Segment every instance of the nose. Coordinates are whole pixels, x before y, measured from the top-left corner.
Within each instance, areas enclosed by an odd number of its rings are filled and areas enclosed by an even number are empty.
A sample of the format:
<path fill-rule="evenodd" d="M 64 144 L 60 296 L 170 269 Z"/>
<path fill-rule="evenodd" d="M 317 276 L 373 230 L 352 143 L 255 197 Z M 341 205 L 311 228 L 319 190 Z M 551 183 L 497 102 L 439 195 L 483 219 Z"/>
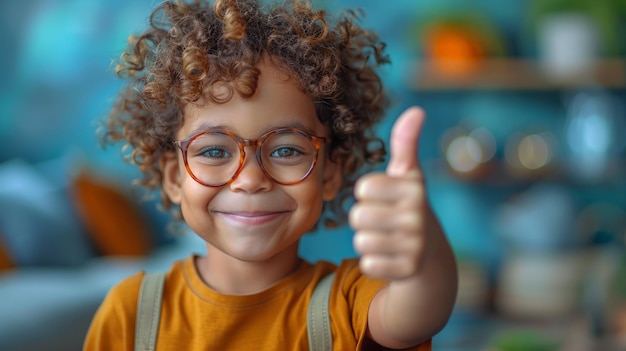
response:
<path fill-rule="evenodd" d="M 231 190 L 235 192 L 242 191 L 248 193 L 254 193 L 271 190 L 273 183 L 271 179 L 265 174 L 254 153 L 256 147 L 252 146 L 246 146 L 247 149 L 243 165 L 239 173 L 235 177 L 229 185 Z"/>

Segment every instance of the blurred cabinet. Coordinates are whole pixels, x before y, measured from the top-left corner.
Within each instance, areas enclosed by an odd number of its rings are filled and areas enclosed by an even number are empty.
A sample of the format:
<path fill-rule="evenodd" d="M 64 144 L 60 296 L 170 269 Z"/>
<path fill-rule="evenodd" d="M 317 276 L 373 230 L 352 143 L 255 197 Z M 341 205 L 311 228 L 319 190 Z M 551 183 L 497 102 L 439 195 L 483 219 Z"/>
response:
<path fill-rule="evenodd" d="M 432 196 L 435 209 L 439 213 L 453 245 L 460 248 L 462 265 L 470 246 L 470 255 L 483 261 L 487 277 L 481 274 L 482 284 L 465 281 L 473 277 L 460 277 L 465 286 L 479 286 L 484 298 L 483 307 L 533 314 L 525 317 L 561 317 L 590 307 L 577 294 L 581 291 L 570 287 L 584 284 L 586 277 L 585 264 L 578 270 L 563 264 L 563 257 L 573 257 L 577 260 L 591 249 L 610 241 L 620 248 L 626 231 L 626 141 L 624 106 L 626 102 L 626 61 L 619 59 L 600 60 L 585 74 L 558 79 L 548 77 L 536 61 L 524 59 L 494 59 L 483 61 L 470 73 L 455 76 L 443 74 L 427 61 L 414 62 L 406 85 L 415 95 L 416 103 L 426 109 L 437 139 L 428 141 L 439 146 L 425 158 L 424 167 L 437 193 Z M 613 143 L 621 143 L 603 166 L 607 171 L 596 174 L 585 173 L 585 169 L 593 166 L 593 156 L 577 162 L 576 148 L 587 143 L 591 149 L 605 147 L 609 139 Z M 622 108 L 608 109 L 592 102 L 586 105 L 580 102 L 587 93 L 603 93 Z M 550 263 L 530 275 L 514 275 L 509 272 L 526 272 L 537 267 L 525 263 L 537 261 L 538 256 Z M 569 298 L 573 302 L 551 312 L 542 306 L 557 304 L 546 299 L 556 297 L 562 302 Z M 564 279 L 568 275 L 571 282 L 566 291 L 556 291 L 555 276 Z M 467 291 L 461 291 L 460 296 L 472 296 L 471 302 L 480 306 L 480 298 Z M 575 113 L 587 114 L 588 124 L 575 119 Z M 513 304 L 521 301 L 532 305 L 516 308 Z M 490 280 L 491 288 L 484 289 L 485 279 Z M 497 296 L 505 293 L 516 292 L 517 296 Z M 503 267 L 508 272 L 505 280 L 501 277 Z M 536 292 L 523 288 L 535 284 Z M 605 120 L 600 114 L 611 114 Z"/>

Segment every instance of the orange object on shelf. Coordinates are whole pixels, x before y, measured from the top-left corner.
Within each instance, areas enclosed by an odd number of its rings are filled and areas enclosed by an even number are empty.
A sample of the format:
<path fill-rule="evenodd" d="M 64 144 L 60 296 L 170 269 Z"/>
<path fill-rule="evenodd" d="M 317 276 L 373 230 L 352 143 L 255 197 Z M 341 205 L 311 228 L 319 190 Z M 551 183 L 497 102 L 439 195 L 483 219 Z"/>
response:
<path fill-rule="evenodd" d="M 454 76 L 470 74 L 475 70 L 486 55 L 486 50 L 485 45 L 479 36 L 466 28 L 443 24 L 431 27 L 425 34 L 424 41 L 426 58 L 432 61 L 432 66 L 442 74 Z"/>

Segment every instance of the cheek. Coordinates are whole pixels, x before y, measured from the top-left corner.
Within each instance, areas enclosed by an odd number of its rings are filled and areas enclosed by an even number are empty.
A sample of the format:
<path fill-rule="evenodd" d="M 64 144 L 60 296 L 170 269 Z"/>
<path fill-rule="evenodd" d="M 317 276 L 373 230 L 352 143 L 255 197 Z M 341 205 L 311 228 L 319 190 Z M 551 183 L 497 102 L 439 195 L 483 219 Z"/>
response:
<path fill-rule="evenodd" d="M 181 187 L 182 195 L 181 208 L 184 216 L 188 213 L 199 211 L 204 212 L 208 211 L 210 203 L 217 193 L 220 188 L 213 188 L 204 186 L 199 184 L 189 177 L 185 177 L 181 182 Z"/>
<path fill-rule="evenodd" d="M 297 199 L 300 208 L 307 211 L 303 215 L 314 217 L 317 221 L 317 218 L 321 213 L 323 205 L 322 188 L 321 183 L 321 177 L 313 177 L 313 175 L 294 190 L 292 192 L 292 196 Z"/>

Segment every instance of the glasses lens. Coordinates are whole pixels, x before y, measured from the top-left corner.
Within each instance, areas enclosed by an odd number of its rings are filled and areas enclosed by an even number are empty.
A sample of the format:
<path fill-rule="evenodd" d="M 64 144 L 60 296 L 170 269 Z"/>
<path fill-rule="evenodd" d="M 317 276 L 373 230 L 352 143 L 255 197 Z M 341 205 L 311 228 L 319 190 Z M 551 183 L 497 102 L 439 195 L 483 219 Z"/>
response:
<path fill-rule="evenodd" d="M 304 178 L 310 171 L 314 164 L 316 155 L 316 148 L 306 135 L 292 131 L 279 131 L 269 136 L 262 144 L 260 152 L 262 165 L 268 174 L 277 181 L 283 183 L 291 183 L 296 182 Z"/>
<path fill-rule="evenodd" d="M 240 152 L 237 143 L 230 136 L 220 133 L 205 133 L 197 137 L 190 142 L 187 151 L 187 161 L 192 174 L 203 183 L 210 185 L 221 185 L 227 183 L 236 172 L 240 162 Z"/>

